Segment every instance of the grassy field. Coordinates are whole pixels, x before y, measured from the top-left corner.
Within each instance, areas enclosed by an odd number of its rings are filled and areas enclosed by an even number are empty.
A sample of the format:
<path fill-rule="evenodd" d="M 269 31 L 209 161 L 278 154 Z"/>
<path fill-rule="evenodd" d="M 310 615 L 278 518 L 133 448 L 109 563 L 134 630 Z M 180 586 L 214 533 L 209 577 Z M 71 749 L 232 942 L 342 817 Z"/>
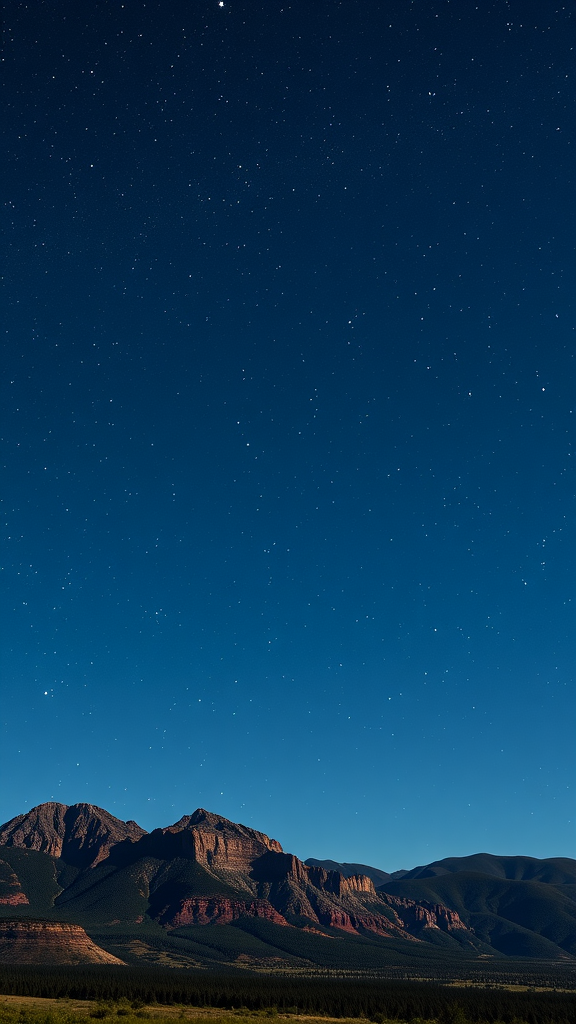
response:
<path fill-rule="evenodd" d="M 150 1021 L 156 1024 L 173 1024 L 190 1020 L 194 1024 L 265 1024 L 272 1021 L 288 1021 L 304 1024 L 368 1024 L 366 1018 L 317 1017 L 308 1015 L 279 1013 L 273 1008 L 261 1011 L 237 1010 L 226 1010 L 208 1007 L 170 1006 L 160 1006 L 153 1004 L 141 1006 L 121 1000 L 116 1003 L 14 996 L 0 996 L 0 1024 L 93 1024 L 98 1020 L 106 1020 L 110 1024 L 133 1024 L 140 1024 L 144 1021 Z"/>
<path fill-rule="evenodd" d="M 96 1001 L 61 998 L 28 997 L 7 995 L 0 997 L 0 1024 L 95 1024 L 100 1021 L 110 1024 L 183 1024 L 188 1021 L 192 1024 L 279 1024 L 288 1020 L 293 1024 L 469 1024 L 470 1019 L 460 1005 L 447 1006 L 445 1011 L 433 1018 L 408 1016 L 390 1018 L 380 1012 L 369 1017 L 321 1016 L 298 1012 L 296 1008 L 291 1012 L 278 1012 L 275 1007 L 252 1011 L 244 1007 L 232 1010 L 204 1006 L 200 1007 L 173 1005 L 143 1004 L 122 999 L 114 1001 Z M 530 1014 L 525 1018 L 505 1014 L 501 1017 L 490 1016 L 482 1019 L 474 1018 L 474 1024 L 533 1024 L 534 1019 Z M 561 1016 L 550 1020 L 574 1020 Z"/>

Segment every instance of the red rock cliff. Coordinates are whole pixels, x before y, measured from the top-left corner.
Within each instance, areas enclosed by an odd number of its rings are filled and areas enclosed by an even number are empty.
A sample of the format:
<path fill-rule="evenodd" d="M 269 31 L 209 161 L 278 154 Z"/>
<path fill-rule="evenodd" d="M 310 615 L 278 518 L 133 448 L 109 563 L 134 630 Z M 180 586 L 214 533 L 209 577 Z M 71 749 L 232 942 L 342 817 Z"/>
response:
<path fill-rule="evenodd" d="M 0 963 L 9 964 L 98 964 L 123 965 L 123 962 L 94 943 L 80 926 L 66 923 L 38 921 L 21 920 L 0 921 Z"/>
<path fill-rule="evenodd" d="M 221 897 L 195 897 L 181 901 L 179 909 L 168 908 L 161 918 L 161 923 L 168 927 L 175 928 L 191 924 L 228 924 L 237 919 L 245 916 L 262 918 L 281 925 L 288 925 L 282 914 L 281 916 L 267 900 L 256 900 L 248 902 Z"/>

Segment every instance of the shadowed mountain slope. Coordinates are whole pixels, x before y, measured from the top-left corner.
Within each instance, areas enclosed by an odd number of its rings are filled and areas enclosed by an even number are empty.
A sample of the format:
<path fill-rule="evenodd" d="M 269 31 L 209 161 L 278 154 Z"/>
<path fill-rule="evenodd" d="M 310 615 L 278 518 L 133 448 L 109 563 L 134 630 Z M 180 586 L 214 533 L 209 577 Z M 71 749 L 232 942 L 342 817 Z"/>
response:
<path fill-rule="evenodd" d="M 456 911 L 481 940 L 507 956 L 532 956 L 544 958 L 553 958 L 564 955 L 576 956 L 576 885 L 509 878 L 469 871 L 459 871 L 428 876 L 406 877 L 385 883 L 385 892 L 416 900 L 436 900 Z"/>

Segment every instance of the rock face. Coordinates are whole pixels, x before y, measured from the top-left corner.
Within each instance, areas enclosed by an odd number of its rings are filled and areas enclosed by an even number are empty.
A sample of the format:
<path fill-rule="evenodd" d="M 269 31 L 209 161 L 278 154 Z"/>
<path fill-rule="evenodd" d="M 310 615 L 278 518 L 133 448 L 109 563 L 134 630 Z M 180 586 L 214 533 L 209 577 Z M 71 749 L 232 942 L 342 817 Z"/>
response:
<path fill-rule="evenodd" d="M 26 814 L 20 815 L 0 827 L 0 845 L 36 850 L 64 860 L 68 863 L 83 868 L 95 865 L 107 858 L 112 847 L 126 840 L 136 841 L 146 834 L 134 821 L 123 822 L 99 807 L 84 802 L 69 806 L 54 802 L 38 805 Z"/>
<path fill-rule="evenodd" d="M 0 964 L 43 964 L 47 965 L 70 964 L 108 964 L 123 965 L 123 961 L 108 953 L 92 941 L 81 926 L 66 923 L 24 920 L 0 921 Z"/>
<path fill-rule="evenodd" d="M 269 852 L 282 853 L 282 847 L 278 842 L 257 831 L 229 821 L 203 809 L 198 809 L 191 815 L 185 816 L 171 827 L 153 830 L 138 846 L 141 851 L 153 856 L 186 857 L 211 870 L 241 875 L 247 872 L 254 860 Z"/>
<path fill-rule="evenodd" d="M 281 925 L 287 926 L 287 922 L 274 908 L 267 900 L 254 900 L 250 902 L 239 901 L 221 897 L 194 897 L 196 898 L 183 900 L 177 913 L 170 916 L 168 922 L 163 921 L 160 917 L 160 923 L 169 923 L 171 927 L 180 927 L 192 924 L 228 924 L 242 917 L 255 917 L 265 919 Z"/>

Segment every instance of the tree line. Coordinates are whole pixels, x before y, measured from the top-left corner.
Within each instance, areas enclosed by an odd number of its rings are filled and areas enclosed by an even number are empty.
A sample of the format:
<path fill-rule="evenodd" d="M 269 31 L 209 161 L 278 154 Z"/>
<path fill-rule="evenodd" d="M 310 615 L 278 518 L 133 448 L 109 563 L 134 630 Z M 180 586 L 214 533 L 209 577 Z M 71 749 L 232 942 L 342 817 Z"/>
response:
<path fill-rule="evenodd" d="M 132 1000 L 142 1003 L 173 1004 L 230 1009 L 265 1010 L 272 1007 L 283 1013 L 298 1012 L 321 1016 L 364 1018 L 379 1024 L 385 1021 L 436 1021 L 441 1024 L 573 1024 L 576 1020 L 576 992 L 556 992 L 516 991 L 475 988 L 450 988 L 428 982 L 418 982 L 287 977 L 248 975 L 218 975 L 176 970 L 139 969 L 123 967 L 77 967 L 1 966 L 0 971 L 0 994 L 102 1001 Z"/>

